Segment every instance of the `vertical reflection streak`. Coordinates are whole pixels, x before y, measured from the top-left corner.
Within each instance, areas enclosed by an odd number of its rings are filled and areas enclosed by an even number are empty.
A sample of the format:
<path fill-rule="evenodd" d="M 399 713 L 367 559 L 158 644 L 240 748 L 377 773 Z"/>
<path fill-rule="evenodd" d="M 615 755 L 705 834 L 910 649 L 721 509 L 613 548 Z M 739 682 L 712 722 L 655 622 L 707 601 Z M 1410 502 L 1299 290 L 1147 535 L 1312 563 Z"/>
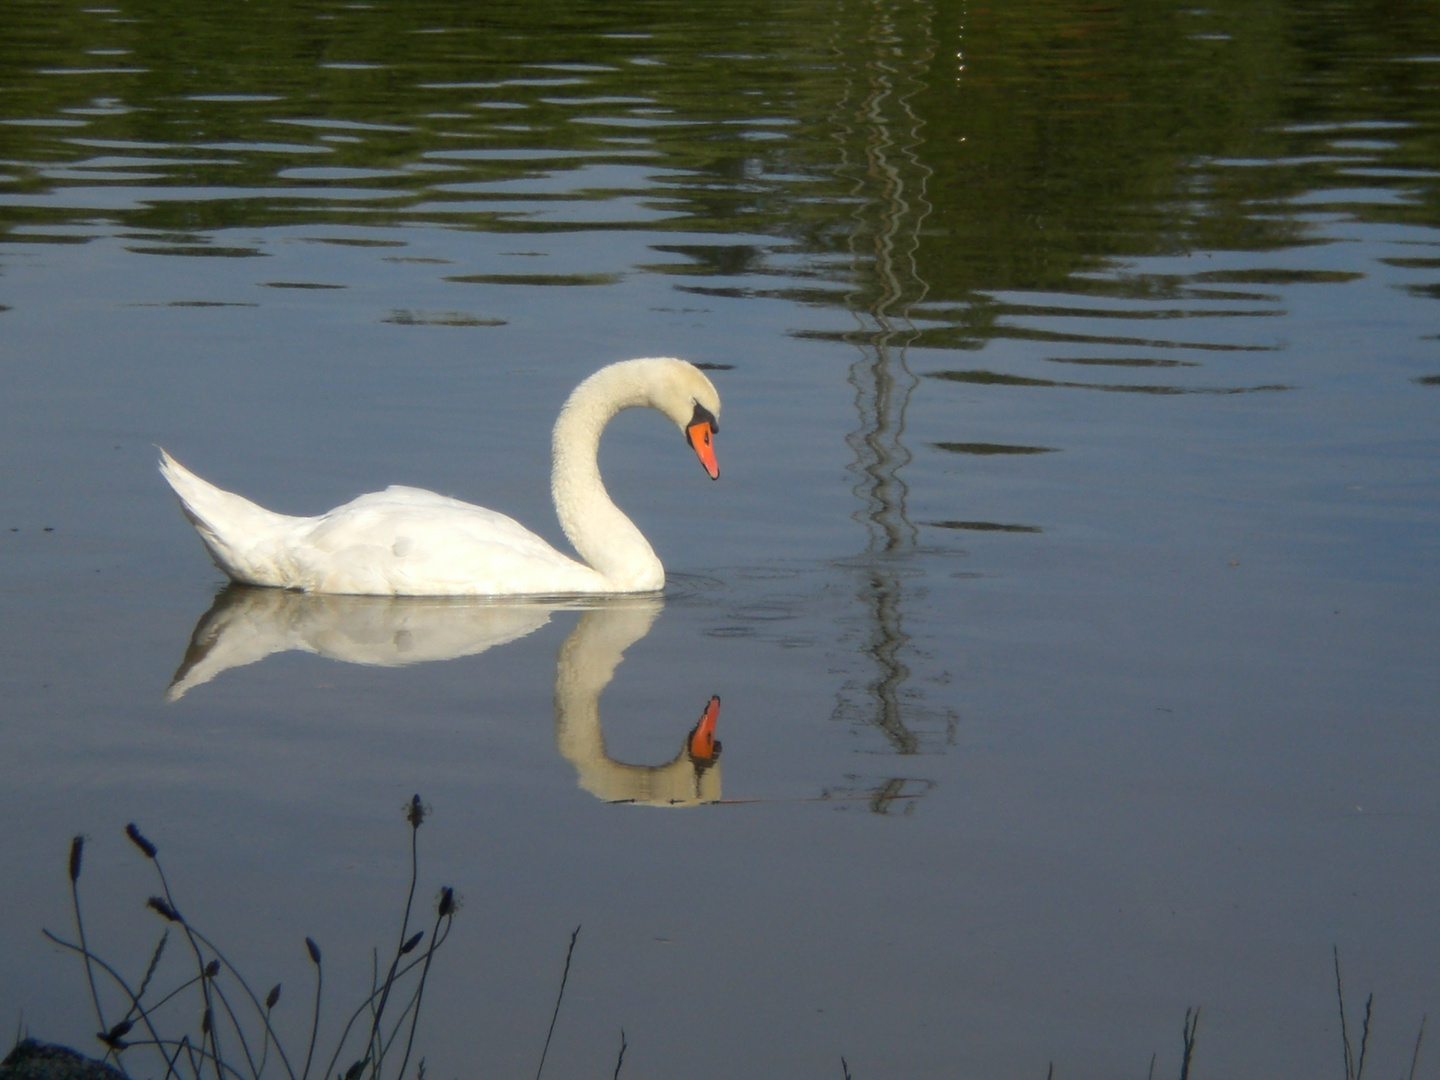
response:
<path fill-rule="evenodd" d="M 880 731 L 898 754 L 919 753 L 921 741 L 905 719 L 905 688 L 913 673 L 903 658 L 911 639 L 904 627 L 904 571 L 897 560 L 916 546 L 919 532 L 907 516 L 908 487 L 900 472 L 913 460 L 904 440 L 907 407 L 918 380 L 908 366 L 906 348 L 917 333 L 909 313 L 930 291 L 918 270 L 919 231 L 931 208 L 925 190 L 931 171 L 918 156 L 923 124 L 910 105 L 935 54 L 930 4 L 873 0 L 866 29 L 857 39 L 866 55 L 848 65 L 841 45 L 835 47 L 848 78 L 836 123 L 842 176 L 853 176 L 851 191 L 856 207 L 848 241 L 853 287 L 845 300 L 858 326 L 846 337 L 861 353 L 848 371 L 859 423 L 846 439 L 855 457 L 849 468 L 857 478 L 853 490 L 862 505 L 855 516 L 868 530 L 860 597 L 868 613 L 868 634 L 862 650 L 874 664 L 875 673 L 863 688 L 866 704 L 847 701 L 843 690 L 836 715 L 860 714 Z M 898 13 L 918 19 L 922 45 L 907 66 Z M 871 808 L 883 814 L 892 800 L 881 797 L 882 783 Z"/>

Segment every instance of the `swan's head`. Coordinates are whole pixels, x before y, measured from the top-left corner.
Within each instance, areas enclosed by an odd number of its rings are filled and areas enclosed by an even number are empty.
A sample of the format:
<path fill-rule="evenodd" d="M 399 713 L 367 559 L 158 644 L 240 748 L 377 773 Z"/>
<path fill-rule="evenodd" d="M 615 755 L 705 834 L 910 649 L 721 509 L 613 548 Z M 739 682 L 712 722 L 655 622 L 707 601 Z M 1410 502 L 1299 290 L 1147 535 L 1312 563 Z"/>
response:
<path fill-rule="evenodd" d="M 708 377 L 695 365 L 672 357 L 653 357 L 618 362 L 601 369 L 582 382 L 569 397 L 555 426 L 554 443 L 557 463 L 569 452 L 571 440 L 597 439 L 602 428 L 617 411 L 633 407 L 651 407 L 663 413 L 676 424 L 712 479 L 718 479 L 719 471 L 713 447 L 720 414 L 720 397 Z"/>
<path fill-rule="evenodd" d="M 633 372 L 646 389 L 646 404 L 662 412 L 676 423 L 711 478 L 718 479 L 719 471 L 714 448 L 714 438 L 719 428 L 720 401 L 718 393 L 708 377 L 693 364 L 676 358 L 648 358 L 626 362 L 615 367 L 633 367 Z"/>

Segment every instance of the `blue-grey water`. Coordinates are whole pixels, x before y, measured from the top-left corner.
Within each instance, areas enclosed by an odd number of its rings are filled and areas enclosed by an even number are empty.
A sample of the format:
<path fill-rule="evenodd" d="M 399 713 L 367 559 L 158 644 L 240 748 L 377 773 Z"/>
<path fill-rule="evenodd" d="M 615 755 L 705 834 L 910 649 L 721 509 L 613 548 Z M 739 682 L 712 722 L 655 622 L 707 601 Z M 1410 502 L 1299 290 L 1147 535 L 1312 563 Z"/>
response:
<path fill-rule="evenodd" d="M 138 982 L 160 929 L 152 870 L 121 830 L 133 820 L 157 845 L 177 901 L 259 988 L 283 983 L 276 1030 L 304 1055 L 314 983 L 305 936 L 325 950 L 324 1047 L 371 984 L 371 947 L 392 948 L 410 872 L 404 806 L 417 791 L 434 810 L 420 832 L 420 906 L 448 883 L 464 904 L 429 977 L 417 1039 L 431 1078 L 530 1076 L 539 1061 L 571 930 L 583 923 L 544 1075 L 610 1075 L 625 1031 L 624 1077 L 840 1077 L 1000 1077 L 1178 1076 L 1187 1008 L 1202 1008 L 1192 1076 L 1343 1075 L 1333 950 L 1343 962 L 1351 1041 L 1375 991 L 1366 1070 L 1405 1076 L 1423 1016 L 1440 1006 L 1440 8 L 1433 4 L 998 5 L 890 0 L 759 3 L 244 3 L 14 1 L 0 9 L 0 1023 L 100 1054 L 84 967 L 39 932 L 73 936 L 66 849 L 87 834 L 81 893 L 90 945 Z M 570 387 L 603 362 L 672 354 L 706 365 L 723 399 L 719 483 L 709 483 L 671 427 L 650 413 L 618 417 L 601 450 L 607 484 L 667 564 L 665 596 L 631 603 L 492 606 L 228 591 L 158 474 L 156 448 L 273 510 L 310 514 L 396 482 L 499 508 L 561 545 L 548 493 L 549 425 Z M 719 765 L 698 771 L 677 753 L 712 694 L 721 696 Z M 124 1054 L 133 1076 L 163 1073 L 137 1046 Z M 1435 1075 L 1433 1036 L 1414 1076 Z"/>

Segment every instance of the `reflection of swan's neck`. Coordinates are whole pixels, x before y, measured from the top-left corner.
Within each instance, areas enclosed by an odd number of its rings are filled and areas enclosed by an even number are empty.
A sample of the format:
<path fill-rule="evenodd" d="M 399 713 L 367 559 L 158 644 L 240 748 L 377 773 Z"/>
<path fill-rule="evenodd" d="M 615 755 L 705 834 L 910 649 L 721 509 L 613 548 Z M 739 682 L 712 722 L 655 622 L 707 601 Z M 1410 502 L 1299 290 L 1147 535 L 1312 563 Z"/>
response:
<path fill-rule="evenodd" d="M 624 591 L 649 591 L 664 588 L 664 570 L 650 545 L 635 524 L 612 502 L 601 478 L 598 463 L 599 441 L 604 428 L 614 415 L 625 408 L 650 405 L 651 399 L 633 363 L 608 366 L 582 382 L 568 398 L 554 427 L 552 442 L 552 496 L 561 526 L 580 556 L 615 586 Z"/>
<path fill-rule="evenodd" d="M 599 695 L 611 680 L 625 650 L 647 633 L 661 607 L 658 599 L 614 604 L 586 612 L 560 650 L 557 662 L 555 696 L 557 749 L 576 767 L 580 787 L 601 799 L 664 806 L 691 805 L 720 799 L 721 775 L 719 762 L 697 763 L 685 747 L 672 762 L 657 766 L 639 766 L 613 761 L 606 752 L 599 711 Z"/>

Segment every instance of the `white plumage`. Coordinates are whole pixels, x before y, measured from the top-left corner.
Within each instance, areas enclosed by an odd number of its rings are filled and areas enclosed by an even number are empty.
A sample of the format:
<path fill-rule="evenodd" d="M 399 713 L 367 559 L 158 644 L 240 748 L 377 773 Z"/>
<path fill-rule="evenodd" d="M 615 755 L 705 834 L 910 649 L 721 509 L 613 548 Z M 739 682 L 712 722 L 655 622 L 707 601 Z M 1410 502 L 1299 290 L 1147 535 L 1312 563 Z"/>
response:
<path fill-rule="evenodd" d="M 160 469 L 218 566 L 237 582 L 323 593 L 386 595 L 559 595 L 658 591 L 664 585 L 664 568 L 637 527 L 611 501 L 600 477 L 597 458 L 600 435 L 609 420 L 622 409 L 643 406 L 660 410 L 680 427 L 712 477 L 718 476 L 711 440 L 718 427 L 719 397 L 709 379 L 691 364 L 672 358 L 646 358 L 612 364 L 584 380 L 568 398 L 555 425 L 552 441 L 552 494 L 563 530 L 586 563 L 570 558 L 512 519 L 497 512 L 418 488 L 396 486 L 360 497 L 315 518 L 277 514 L 195 476 L 162 449 Z"/>

